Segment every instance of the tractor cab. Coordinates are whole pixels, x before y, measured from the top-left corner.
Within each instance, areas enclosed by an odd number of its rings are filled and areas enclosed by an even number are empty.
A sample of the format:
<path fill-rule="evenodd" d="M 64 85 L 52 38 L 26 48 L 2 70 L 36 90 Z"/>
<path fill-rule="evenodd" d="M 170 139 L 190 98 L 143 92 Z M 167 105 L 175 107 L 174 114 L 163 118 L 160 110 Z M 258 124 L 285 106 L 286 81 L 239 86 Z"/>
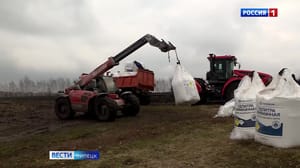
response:
<path fill-rule="evenodd" d="M 227 81 L 227 80 L 233 76 L 233 71 L 234 67 L 238 64 L 235 56 L 226 55 L 224 56 L 217 56 L 213 54 L 209 54 L 208 60 L 210 61 L 210 71 L 206 73 L 206 78 L 209 83 L 218 84 L 216 83 L 223 84 Z"/>
<path fill-rule="evenodd" d="M 217 56 L 214 54 L 209 54 L 209 57 L 207 57 L 210 63 L 210 70 L 206 74 L 206 81 L 200 78 L 195 78 L 196 81 L 201 88 L 198 91 L 200 95 L 201 99 L 197 104 L 205 103 L 207 101 L 211 101 L 211 102 L 220 100 L 223 101 L 227 101 L 231 100 L 234 96 L 234 90 L 238 87 L 239 83 L 246 74 L 251 77 L 254 71 L 246 70 L 240 70 L 240 65 L 237 61 L 236 57 L 229 55 L 221 56 Z M 265 85 L 269 84 L 273 78 L 269 74 L 258 72 L 258 73 Z M 237 64 L 238 66 L 238 70 L 233 70 Z"/>

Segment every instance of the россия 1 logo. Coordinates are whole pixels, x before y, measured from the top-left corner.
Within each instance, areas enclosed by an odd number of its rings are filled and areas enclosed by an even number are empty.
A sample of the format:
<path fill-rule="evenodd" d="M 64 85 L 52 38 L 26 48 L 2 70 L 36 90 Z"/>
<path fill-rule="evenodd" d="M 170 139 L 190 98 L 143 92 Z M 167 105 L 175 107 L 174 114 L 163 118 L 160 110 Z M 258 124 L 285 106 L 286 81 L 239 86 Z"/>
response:
<path fill-rule="evenodd" d="M 240 12 L 240 16 L 243 17 L 278 17 L 278 9 L 276 8 L 241 8 Z"/>

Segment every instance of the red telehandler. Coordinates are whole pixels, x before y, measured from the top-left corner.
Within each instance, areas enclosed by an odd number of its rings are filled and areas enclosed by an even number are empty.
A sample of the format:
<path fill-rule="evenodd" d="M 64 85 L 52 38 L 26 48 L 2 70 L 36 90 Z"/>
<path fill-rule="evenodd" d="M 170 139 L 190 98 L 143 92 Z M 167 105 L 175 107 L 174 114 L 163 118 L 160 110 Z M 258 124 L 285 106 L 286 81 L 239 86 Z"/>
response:
<path fill-rule="evenodd" d="M 201 100 L 196 104 L 202 104 L 208 101 L 227 101 L 231 100 L 234 96 L 234 90 L 238 87 L 239 83 L 244 76 L 248 74 L 251 78 L 254 71 L 246 70 L 234 70 L 235 65 L 241 65 L 237 61 L 236 57 L 229 55 L 221 56 L 217 56 L 214 54 L 209 54 L 208 59 L 210 63 L 210 70 L 206 74 L 206 81 L 200 78 L 195 78 L 196 84 Z M 268 74 L 259 72 L 258 73 L 265 85 L 267 85 L 272 81 L 272 76 Z"/>
<path fill-rule="evenodd" d="M 80 77 L 80 80 L 70 87 L 65 89 L 61 94 L 55 101 L 55 113 L 59 119 L 68 119 L 72 118 L 75 114 L 75 112 L 82 112 L 94 115 L 98 120 L 103 121 L 111 121 L 115 120 L 116 115 L 117 111 L 121 110 L 124 115 L 130 116 L 134 116 L 138 114 L 140 107 L 138 98 L 133 94 L 129 91 L 122 92 L 116 88 L 113 78 L 108 76 L 103 76 L 105 72 L 106 72 L 115 66 L 119 64 L 119 62 L 138 49 L 147 43 L 153 46 L 159 48 L 163 52 L 167 52 L 171 50 L 175 50 L 177 48 L 169 42 L 167 44 L 164 40 L 160 40 L 149 34 L 147 34 L 141 38 L 119 53 L 113 57 L 109 57 L 107 61 L 100 65 L 98 67 L 88 74 L 85 74 Z"/>

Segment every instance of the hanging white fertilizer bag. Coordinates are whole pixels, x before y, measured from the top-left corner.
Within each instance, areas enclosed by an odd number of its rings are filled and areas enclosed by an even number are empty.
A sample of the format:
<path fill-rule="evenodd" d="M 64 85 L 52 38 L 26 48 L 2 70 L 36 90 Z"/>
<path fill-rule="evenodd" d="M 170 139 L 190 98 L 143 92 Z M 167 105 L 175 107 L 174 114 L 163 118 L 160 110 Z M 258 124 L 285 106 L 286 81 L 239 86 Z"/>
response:
<path fill-rule="evenodd" d="M 268 88 L 262 91 L 257 94 L 257 113 L 256 128 L 255 141 L 268 145 L 281 148 L 287 148 L 296 146 L 300 146 L 300 136 L 299 132 L 300 124 L 300 87 L 294 80 L 290 71 L 286 69 L 281 76 L 278 76 L 276 86 L 272 88 Z"/>
<path fill-rule="evenodd" d="M 234 128 L 231 133 L 230 136 L 231 139 L 253 139 L 255 134 L 256 111 L 256 95 L 257 93 L 265 88 L 265 86 L 258 74 L 259 73 L 255 72 L 253 74 L 252 80 L 247 76 L 244 77 L 241 82 L 238 88 L 235 90 L 234 95 L 235 104 L 234 123 Z"/>
<path fill-rule="evenodd" d="M 194 78 L 179 64 L 177 64 L 176 67 L 174 75 L 172 81 L 172 86 L 176 104 L 193 104 L 199 101 L 200 99 L 196 86 Z"/>

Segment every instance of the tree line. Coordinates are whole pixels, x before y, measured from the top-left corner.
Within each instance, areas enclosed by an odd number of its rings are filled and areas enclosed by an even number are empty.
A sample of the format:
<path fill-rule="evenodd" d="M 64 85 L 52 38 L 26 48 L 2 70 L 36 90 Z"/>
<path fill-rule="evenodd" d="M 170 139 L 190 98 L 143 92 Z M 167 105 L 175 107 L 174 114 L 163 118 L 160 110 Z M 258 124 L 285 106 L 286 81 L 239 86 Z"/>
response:
<path fill-rule="evenodd" d="M 21 79 L 17 81 L 12 81 L 4 83 L 0 83 L 0 96 L 16 96 L 45 95 L 50 95 L 55 94 L 59 91 L 63 91 L 66 88 L 72 85 L 74 80 L 72 80 L 68 78 L 53 78 L 46 80 L 36 80 L 36 81 L 31 79 L 27 76 L 26 76 Z M 155 85 L 154 92 L 169 92 L 171 89 L 171 79 L 158 79 L 155 81 Z"/>
<path fill-rule="evenodd" d="M 64 90 L 64 89 L 72 84 L 71 80 L 68 78 L 60 78 L 44 80 L 39 80 L 35 81 L 26 76 L 25 77 L 17 81 L 12 81 L 5 83 L 0 83 L 0 90 L 2 94 L 19 95 L 37 94 L 38 95 L 45 94 L 49 94 L 56 93 L 60 90 Z"/>
<path fill-rule="evenodd" d="M 44 95 L 51 95 L 55 94 L 59 91 L 63 91 L 66 88 L 70 86 L 74 83 L 74 80 L 72 80 L 68 78 L 53 78 L 46 80 L 37 80 L 35 81 L 26 76 L 21 79 L 17 81 L 12 81 L 5 83 L 0 83 L 0 96 L 22 96 L 39 95 L 37 96 Z M 167 79 L 159 78 L 155 80 L 155 85 L 154 92 L 170 92 L 171 90 L 171 79 Z M 300 84 L 300 79 L 298 78 L 297 82 Z"/>

